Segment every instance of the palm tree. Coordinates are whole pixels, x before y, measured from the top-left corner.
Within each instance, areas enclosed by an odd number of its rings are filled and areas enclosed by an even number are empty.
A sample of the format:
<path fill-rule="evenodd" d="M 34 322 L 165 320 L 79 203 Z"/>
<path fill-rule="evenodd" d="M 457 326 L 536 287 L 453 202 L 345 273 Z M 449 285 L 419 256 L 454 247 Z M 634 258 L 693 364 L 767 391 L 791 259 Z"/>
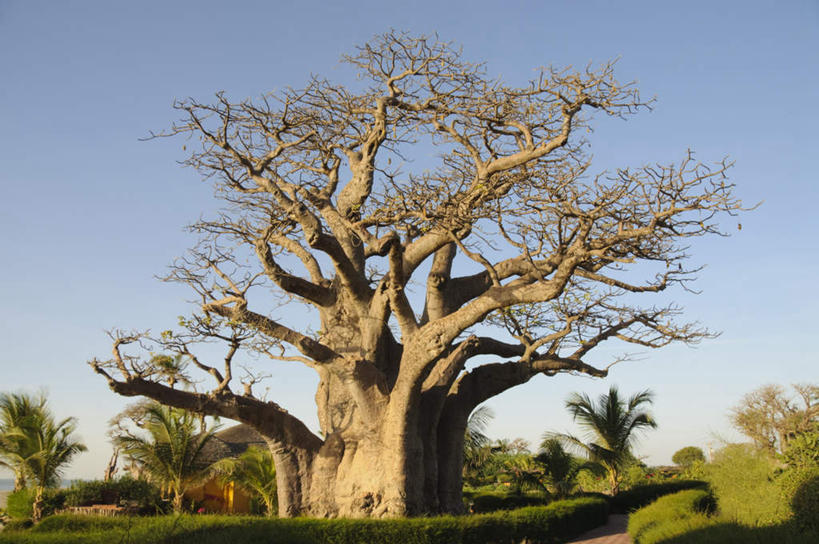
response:
<path fill-rule="evenodd" d="M 146 408 L 142 428 L 149 436 L 139 436 L 127 431 L 113 438 L 115 446 L 121 448 L 122 452 L 138 465 L 148 478 L 171 494 L 174 511 L 181 512 L 184 493 L 190 488 L 207 479 L 210 475 L 211 463 L 207 462 L 202 454 L 204 446 L 213 438 L 215 428 L 199 432 L 198 418 L 189 412 L 163 406 L 157 403 Z"/>
<path fill-rule="evenodd" d="M 524 490 L 543 490 L 542 473 L 530 454 L 526 453 L 506 453 L 501 455 L 502 463 L 499 476 L 501 481 L 509 485 L 513 493 L 521 496 Z"/>
<path fill-rule="evenodd" d="M 36 483 L 32 517 L 34 522 L 40 521 L 43 513 L 43 497 L 45 488 L 59 486 L 64 468 L 71 460 L 76 455 L 87 450 L 86 446 L 72 436 L 76 430 L 76 418 L 67 418 L 56 422 L 43 404 L 43 410 L 31 419 L 25 431 L 26 435 L 26 441 L 34 452 L 25 459 L 25 470 Z"/>
<path fill-rule="evenodd" d="M 258 496 L 264 502 L 267 515 L 272 517 L 277 511 L 277 496 L 276 471 L 272 455 L 268 450 L 253 446 L 251 446 L 237 458 L 225 458 L 217 462 L 213 467 L 223 484 L 231 482 L 253 495 Z"/>
<path fill-rule="evenodd" d="M 28 440 L 26 431 L 34 418 L 44 410 L 46 401 L 43 395 L 35 397 L 24 394 L 2 393 L 0 397 L 0 466 L 10 469 L 14 475 L 14 490 L 18 491 L 26 487 L 27 477 L 25 460 L 35 452 L 32 441 Z"/>
<path fill-rule="evenodd" d="M 640 410 L 641 406 L 653 403 L 653 394 L 648 390 L 635 394 L 626 401 L 621 399 L 616 386 L 612 386 L 607 394 L 603 394 L 595 404 L 586 394 L 573 393 L 565 404 L 573 417 L 587 432 L 587 442 L 569 434 L 553 435 L 557 438 L 584 451 L 591 461 L 600 463 L 606 471 L 612 496 L 618 493 L 622 477 L 622 470 L 632 457 L 631 450 L 637 431 L 656 427 L 656 423 L 650 413 Z"/>
<path fill-rule="evenodd" d="M 541 444 L 539 452 L 533 459 L 541 469 L 547 490 L 560 498 L 564 498 L 570 494 L 575 485 L 575 481 L 579 473 L 583 470 L 599 471 L 601 467 L 598 463 L 586 462 L 572 455 L 564 449 L 561 441 L 548 433 Z"/>
<path fill-rule="evenodd" d="M 477 483 L 477 476 L 488 459 L 491 455 L 491 450 L 489 446 L 490 440 L 484 433 L 489 423 L 494 416 L 493 410 L 486 406 L 481 406 L 474 411 L 470 416 L 468 420 L 464 438 L 464 464 L 463 471 L 465 479 L 471 483 Z"/>

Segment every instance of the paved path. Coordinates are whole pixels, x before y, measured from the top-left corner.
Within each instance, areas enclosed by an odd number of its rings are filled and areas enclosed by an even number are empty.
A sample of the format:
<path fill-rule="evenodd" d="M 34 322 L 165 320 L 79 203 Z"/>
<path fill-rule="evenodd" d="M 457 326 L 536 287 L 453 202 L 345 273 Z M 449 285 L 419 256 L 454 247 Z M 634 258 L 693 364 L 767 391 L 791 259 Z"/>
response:
<path fill-rule="evenodd" d="M 610 515 L 607 524 L 584 534 L 567 544 L 631 544 L 631 541 L 626 532 L 628 517 L 627 515 Z"/>

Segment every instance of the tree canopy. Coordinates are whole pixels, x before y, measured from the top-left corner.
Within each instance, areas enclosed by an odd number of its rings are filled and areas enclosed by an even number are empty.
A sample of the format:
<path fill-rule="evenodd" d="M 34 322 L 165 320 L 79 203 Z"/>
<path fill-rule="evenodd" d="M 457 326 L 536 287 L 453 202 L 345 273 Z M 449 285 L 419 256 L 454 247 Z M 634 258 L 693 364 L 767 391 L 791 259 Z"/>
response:
<path fill-rule="evenodd" d="M 789 394 L 781 385 L 767 384 L 745 395 L 740 403 L 733 408 L 731 414 L 731 421 L 738 430 L 753 440 L 757 446 L 765 448 L 771 453 L 783 452 L 789 441 L 801 434 L 811 431 L 816 431 L 819 424 L 819 386 L 812 384 L 793 384 L 793 394 Z"/>
<path fill-rule="evenodd" d="M 689 467 L 696 462 L 705 462 L 705 454 L 701 448 L 693 446 L 687 446 L 675 452 L 672 456 L 672 462 L 680 466 L 685 468 Z"/>

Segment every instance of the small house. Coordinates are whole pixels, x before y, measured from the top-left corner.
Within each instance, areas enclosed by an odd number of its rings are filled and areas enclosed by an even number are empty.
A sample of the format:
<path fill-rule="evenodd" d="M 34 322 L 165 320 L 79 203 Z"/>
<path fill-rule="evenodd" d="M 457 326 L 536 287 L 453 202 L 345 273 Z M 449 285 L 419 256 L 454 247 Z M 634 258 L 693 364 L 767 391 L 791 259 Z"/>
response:
<path fill-rule="evenodd" d="M 251 503 L 250 496 L 231 482 L 223 486 L 216 477 L 210 479 L 200 486 L 189 490 L 185 494 L 187 499 L 194 501 L 196 508 L 203 508 L 205 512 L 230 513 L 251 513 Z M 250 447 L 254 446 L 267 449 L 268 445 L 260 435 L 249 425 L 240 424 L 215 433 L 214 437 L 205 445 L 202 452 L 203 460 L 210 464 L 225 458 L 238 457 Z"/>

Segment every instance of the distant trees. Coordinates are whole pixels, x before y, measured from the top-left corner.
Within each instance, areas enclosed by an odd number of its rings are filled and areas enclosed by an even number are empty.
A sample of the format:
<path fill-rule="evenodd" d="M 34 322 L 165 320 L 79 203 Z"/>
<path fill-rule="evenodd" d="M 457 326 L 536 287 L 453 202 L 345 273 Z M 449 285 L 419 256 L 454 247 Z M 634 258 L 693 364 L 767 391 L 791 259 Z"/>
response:
<path fill-rule="evenodd" d="M 631 396 L 628 400 L 622 399 L 616 386 L 612 386 L 607 394 L 603 394 L 596 403 L 585 394 L 575 393 L 566 401 L 566 406 L 573 417 L 587 433 L 585 440 L 569 434 L 556 434 L 555 437 L 583 451 L 591 461 L 601 464 L 604 468 L 608 477 L 611 495 L 617 494 L 623 477 L 623 469 L 633 458 L 631 450 L 638 431 L 656 427 L 656 423 L 650 413 L 642 410 L 643 406 L 653 403 L 652 393 L 647 390 Z"/>
<path fill-rule="evenodd" d="M 182 510 L 184 492 L 205 480 L 211 473 L 211 464 L 204 459 L 203 450 L 206 444 L 213 438 L 214 428 L 201 433 L 199 418 L 188 412 L 154 403 L 143 407 L 144 411 L 140 413 L 142 434 L 124 428 L 120 434 L 113 437 L 113 442 L 150 480 L 171 494 L 174 511 L 178 512 Z"/>
<path fill-rule="evenodd" d="M 758 446 L 766 449 L 771 454 L 781 453 L 791 439 L 805 432 L 816 431 L 819 424 L 819 384 L 792 384 L 793 393 L 788 393 L 784 387 L 774 384 L 767 384 L 744 396 L 741 402 L 732 409 L 731 420 L 734 426 Z"/>
<path fill-rule="evenodd" d="M 696 462 L 705 462 L 705 455 L 701 448 L 693 446 L 687 446 L 675 452 L 672 457 L 672 462 L 684 468 L 687 468 L 691 466 Z"/>
<path fill-rule="evenodd" d="M 62 472 L 68 463 L 79 453 L 86 450 L 85 446 L 75 438 L 76 420 L 72 418 L 56 420 L 49 409 L 45 397 L 41 395 L 36 397 L 24 394 L 2 393 L 0 397 L 0 464 L 11 468 L 15 475 L 15 489 L 23 488 L 29 480 L 34 483 L 35 494 L 31 516 L 36 523 L 43 515 L 44 494 L 46 487 L 57 487 L 61 480 Z"/>

